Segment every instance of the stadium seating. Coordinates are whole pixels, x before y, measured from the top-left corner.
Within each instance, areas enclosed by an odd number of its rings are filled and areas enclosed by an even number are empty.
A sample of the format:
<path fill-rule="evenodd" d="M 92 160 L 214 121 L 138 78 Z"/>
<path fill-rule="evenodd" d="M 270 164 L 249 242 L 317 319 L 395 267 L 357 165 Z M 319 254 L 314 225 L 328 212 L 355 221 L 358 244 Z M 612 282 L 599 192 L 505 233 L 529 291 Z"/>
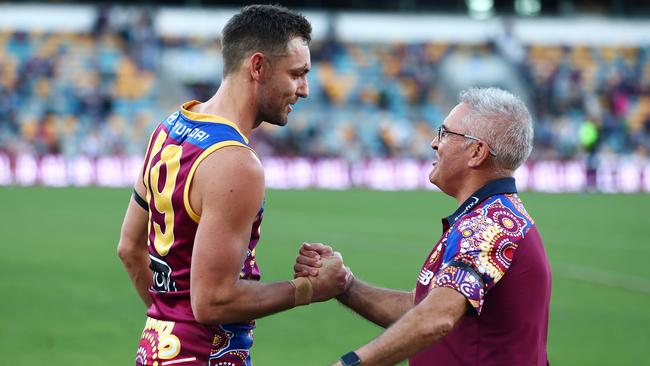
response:
<path fill-rule="evenodd" d="M 564 47 L 540 45 L 521 45 L 526 57 L 515 61 L 494 44 L 396 43 L 351 43 L 327 37 L 312 44 L 314 72 L 309 75 L 311 97 L 297 105 L 288 128 L 264 127 L 255 132 L 255 147 L 265 156 L 341 157 L 353 162 L 372 157 L 429 159 L 431 155 L 427 144 L 453 102 L 445 81 L 442 60 L 451 55 L 469 60 L 489 57 L 515 63 L 516 77 L 523 81 L 536 126 L 536 149 L 533 157 L 539 159 L 573 159 L 584 151 L 577 131 L 587 121 L 593 121 L 601 137 L 595 149 L 600 153 L 646 156 L 650 150 L 650 47 L 599 48 L 583 46 Z M 147 19 L 116 29 L 99 20 L 91 33 L 1 32 L 0 40 L 0 151 L 7 155 L 26 153 L 38 156 L 60 154 L 66 157 L 82 155 L 91 157 L 140 154 L 153 126 L 185 99 L 209 97 L 219 84 L 219 42 L 212 38 L 174 38 L 157 36 Z M 193 74 L 193 70 L 213 70 L 211 74 Z"/>

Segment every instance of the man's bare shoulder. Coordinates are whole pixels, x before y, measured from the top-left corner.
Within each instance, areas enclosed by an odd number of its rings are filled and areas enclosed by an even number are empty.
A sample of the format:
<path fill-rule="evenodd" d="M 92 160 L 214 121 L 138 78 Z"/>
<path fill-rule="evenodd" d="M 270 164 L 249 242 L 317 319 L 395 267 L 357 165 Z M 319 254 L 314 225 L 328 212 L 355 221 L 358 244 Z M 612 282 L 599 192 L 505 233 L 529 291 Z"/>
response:
<path fill-rule="evenodd" d="M 260 161 L 253 151 L 247 148 L 238 146 L 227 146 L 217 150 L 206 157 L 197 168 L 196 175 L 206 174 L 211 176 L 215 174 L 226 174 L 231 178 L 235 178 L 240 175 L 252 178 L 258 176 L 263 178 L 263 169 Z"/>
<path fill-rule="evenodd" d="M 260 161 L 253 151 L 247 148 L 236 146 L 228 146 L 215 151 L 205 158 L 198 166 L 192 183 L 193 189 L 197 189 L 203 201 L 207 198 L 223 199 L 225 195 L 237 194 L 239 201 L 251 201 L 251 205 L 260 205 L 264 195 L 264 172 Z"/>

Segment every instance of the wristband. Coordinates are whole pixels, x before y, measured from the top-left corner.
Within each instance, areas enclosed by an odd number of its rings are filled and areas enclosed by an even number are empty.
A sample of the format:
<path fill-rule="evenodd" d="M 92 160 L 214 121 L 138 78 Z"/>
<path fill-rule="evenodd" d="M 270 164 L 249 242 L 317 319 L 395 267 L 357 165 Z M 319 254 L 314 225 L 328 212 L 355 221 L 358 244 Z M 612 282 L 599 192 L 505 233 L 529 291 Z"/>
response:
<path fill-rule="evenodd" d="M 307 278 L 303 277 L 299 277 L 290 281 L 291 284 L 294 288 L 294 293 L 295 299 L 294 306 L 306 305 L 311 303 L 312 298 L 313 294 L 313 290 L 311 282 Z"/>

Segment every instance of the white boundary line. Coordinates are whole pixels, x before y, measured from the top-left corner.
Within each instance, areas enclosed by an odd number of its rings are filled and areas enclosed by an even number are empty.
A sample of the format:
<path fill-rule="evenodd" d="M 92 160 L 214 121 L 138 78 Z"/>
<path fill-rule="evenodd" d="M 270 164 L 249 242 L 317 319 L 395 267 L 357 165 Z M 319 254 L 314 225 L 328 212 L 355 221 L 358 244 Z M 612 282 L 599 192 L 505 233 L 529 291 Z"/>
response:
<path fill-rule="evenodd" d="M 552 266 L 554 274 L 560 277 L 594 284 L 603 285 L 635 292 L 650 295 L 650 279 L 626 274 L 621 274 L 614 272 L 598 269 L 570 264 L 559 264 L 557 263 Z"/>

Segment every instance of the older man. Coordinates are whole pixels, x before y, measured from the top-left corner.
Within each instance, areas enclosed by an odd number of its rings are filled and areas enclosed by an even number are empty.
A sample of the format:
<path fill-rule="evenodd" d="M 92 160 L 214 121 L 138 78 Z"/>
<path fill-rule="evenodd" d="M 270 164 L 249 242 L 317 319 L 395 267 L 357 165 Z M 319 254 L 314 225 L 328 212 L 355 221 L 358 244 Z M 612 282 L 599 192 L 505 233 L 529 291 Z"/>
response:
<path fill-rule="evenodd" d="M 502 89 L 469 89 L 460 95 L 460 102 L 445 119 L 431 145 L 438 155 L 430 174 L 430 181 L 456 200 L 460 206 L 455 212 L 442 220 L 443 234 L 424 261 L 414 291 L 406 292 L 377 288 L 355 278 L 349 289 L 337 299 L 365 318 L 387 328 L 381 336 L 354 351 L 344 355 L 336 365 L 392 365 L 408 357 L 410 366 L 439 365 L 548 365 L 546 348 L 551 282 L 551 272 L 540 236 L 533 220 L 527 212 L 517 194 L 513 173 L 528 157 L 532 149 L 533 130 L 529 113 L 520 99 Z M 298 276 L 319 265 L 314 254 L 332 251 L 329 247 L 312 244 L 303 247 L 294 269 Z"/>

